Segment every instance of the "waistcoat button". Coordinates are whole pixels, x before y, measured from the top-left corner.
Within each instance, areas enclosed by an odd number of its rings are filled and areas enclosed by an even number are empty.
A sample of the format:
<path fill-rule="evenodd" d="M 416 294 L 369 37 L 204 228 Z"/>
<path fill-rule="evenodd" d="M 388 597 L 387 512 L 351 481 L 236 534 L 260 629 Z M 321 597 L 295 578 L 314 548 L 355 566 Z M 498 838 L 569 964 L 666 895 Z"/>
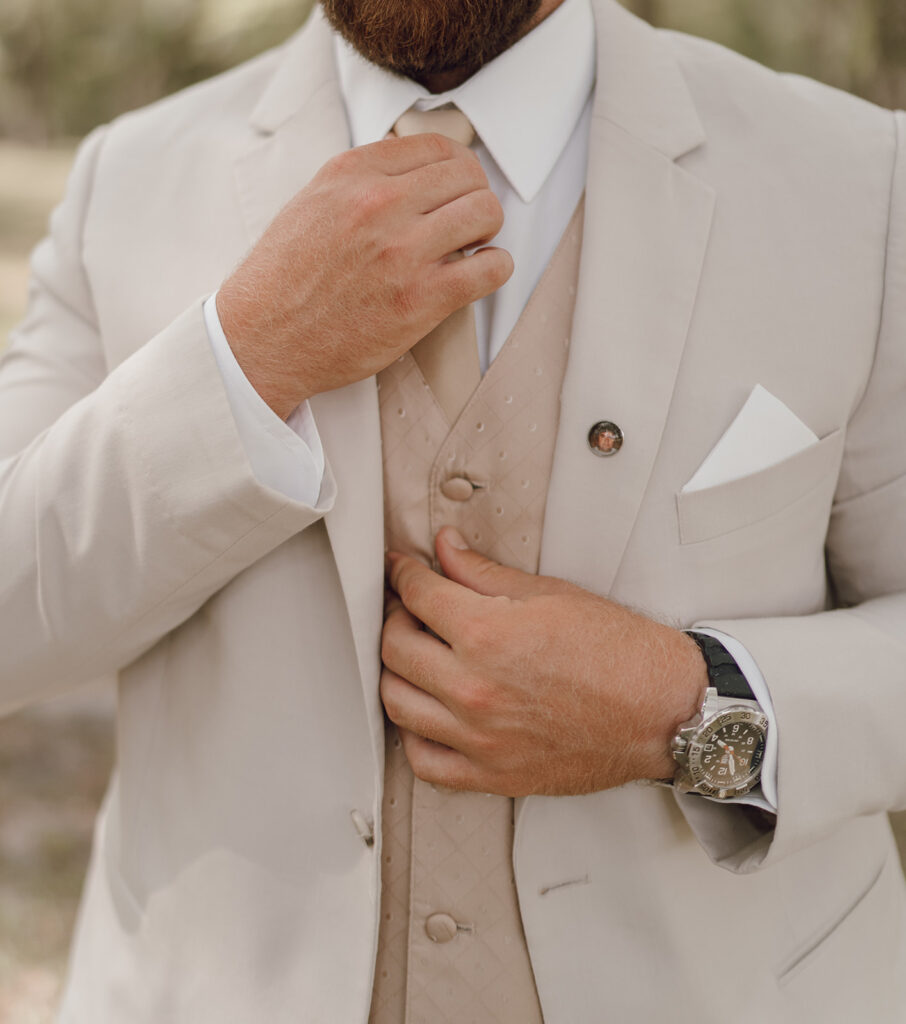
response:
<path fill-rule="evenodd" d="M 475 491 L 470 481 L 463 477 L 453 477 L 443 482 L 441 486 L 441 490 L 444 496 L 453 501 L 462 502 L 469 500 Z"/>
<path fill-rule="evenodd" d="M 623 445 L 624 441 L 624 435 L 622 429 L 616 424 L 610 421 L 600 421 L 592 426 L 588 435 L 588 443 L 592 452 L 599 457 L 607 457 L 617 454 Z"/>
<path fill-rule="evenodd" d="M 430 916 L 426 919 L 425 929 L 430 939 L 437 943 L 446 943 L 456 937 L 458 931 L 456 922 L 450 915 L 443 913 L 438 913 Z"/>

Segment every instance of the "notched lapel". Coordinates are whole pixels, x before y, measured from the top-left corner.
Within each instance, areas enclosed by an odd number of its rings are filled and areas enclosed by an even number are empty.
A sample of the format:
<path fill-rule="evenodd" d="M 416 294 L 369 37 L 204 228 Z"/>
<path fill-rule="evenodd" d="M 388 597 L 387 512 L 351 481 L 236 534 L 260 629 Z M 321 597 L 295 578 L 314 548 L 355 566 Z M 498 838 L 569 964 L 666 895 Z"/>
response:
<path fill-rule="evenodd" d="M 277 214 L 331 157 L 349 148 L 350 140 L 345 109 L 337 78 L 330 30 L 317 8 L 302 31 L 289 41 L 276 70 L 251 115 L 249 143 L 233 163 L 239 203 L 251 244 L 256 242 Z"/>
<path fill-rule="evenodd" d="M 590 147 L 584 238 L 576 309 L 542 547 L 541 572 L 562 576 L 602 594 L 611 592 L 657 456 L 694 307 L 713 215 L 714 191 L 677 164 L 675 159 L 700 145 L 705 136 L 687 88 L 666 43 L 659 34 L 607 0 L 597 0 L 599 71 Z M 587 443 L 588 430 L 599 420 L 612 420 L 622 428 L 626 439 L 621 451 L 610 459 L 594 456 Z"/>

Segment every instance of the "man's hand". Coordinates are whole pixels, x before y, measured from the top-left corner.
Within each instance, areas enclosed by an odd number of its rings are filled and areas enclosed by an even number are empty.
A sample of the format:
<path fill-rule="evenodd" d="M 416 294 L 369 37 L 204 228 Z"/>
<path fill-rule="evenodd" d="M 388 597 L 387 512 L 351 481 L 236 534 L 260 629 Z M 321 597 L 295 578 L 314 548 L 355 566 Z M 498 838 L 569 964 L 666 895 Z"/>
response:
<path fill-rule="evenodd" d="M 446 527 L 437 537 L 437 554 L 446 579 L 411 557 L 390 555 L 390 584 L 400 600 L 391 599 L 383 633 L 381 694 L 388 717 L 399 726 L 407 757 L 417 777 L 450 788 L 518 796 L 531 794 L 572 795 L 602 790 L 636 779 L 671 777 L 675 767 L 668 746 L 676 726 L 697 712 L 707 685 L 707 670 L 695 642 L 686 635 L 559 579 L 534 576 L 501 566 L 467 549 L 457 532 Z M 439 639 L 420 628 L 425 624 Z"/>
<path fill-rule="evenodd" d="M 477 158 L 469 149 L 439 135 L 428 134 L 389 139 L 346 152 L 330 160 L 276 218 L 254 249 L 218 292 L 217 310 L 227 338 L 248 379 L 276 413 L 285 419 L 304 398 L 354 382 L 381 370 L 414 345 L 452 312 L 496 290 L 512 275 L 512 257 L 501 248 L 485 248 L 459 261 L 446 260 L 457 250 L 485 245 L 502 228 L 503 214 Z"/>

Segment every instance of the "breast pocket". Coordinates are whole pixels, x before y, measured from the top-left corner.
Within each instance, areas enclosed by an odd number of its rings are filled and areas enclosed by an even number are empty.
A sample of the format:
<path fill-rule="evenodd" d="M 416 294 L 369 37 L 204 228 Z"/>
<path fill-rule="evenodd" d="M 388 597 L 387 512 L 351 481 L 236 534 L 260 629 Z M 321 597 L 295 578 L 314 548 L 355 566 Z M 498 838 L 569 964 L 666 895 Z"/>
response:
<path fill-rule="evenodd" d="M 680 541 L 683 545 L 696 544 L 752 526 L 779 514 L 817 490 L 838 472 L 842 456 L 845 433 L 839 428 L 815 444 L 784 460 L 755 473 L 721 484 L 699 490 L 679 492 L 676 496 Z"/>

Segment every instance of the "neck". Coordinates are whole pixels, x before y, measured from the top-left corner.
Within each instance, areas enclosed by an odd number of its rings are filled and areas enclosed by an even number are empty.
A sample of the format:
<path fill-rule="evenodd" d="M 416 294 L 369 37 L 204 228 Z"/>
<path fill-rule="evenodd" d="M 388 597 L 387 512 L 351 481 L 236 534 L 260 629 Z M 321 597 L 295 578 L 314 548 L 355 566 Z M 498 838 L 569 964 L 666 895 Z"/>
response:
<path fill-rule="evenodd" d="M 441 93 L 457 87 L 474 74 L 473 70 L 460 71 L 454 70 L 432 75 L 427 75 L 419 82 L 433 94 Z M 540 24 L 564 2 L 564 0 L 543 0 L 536 15 L 528 22 L 516 41 L 525 36 Z"/>

